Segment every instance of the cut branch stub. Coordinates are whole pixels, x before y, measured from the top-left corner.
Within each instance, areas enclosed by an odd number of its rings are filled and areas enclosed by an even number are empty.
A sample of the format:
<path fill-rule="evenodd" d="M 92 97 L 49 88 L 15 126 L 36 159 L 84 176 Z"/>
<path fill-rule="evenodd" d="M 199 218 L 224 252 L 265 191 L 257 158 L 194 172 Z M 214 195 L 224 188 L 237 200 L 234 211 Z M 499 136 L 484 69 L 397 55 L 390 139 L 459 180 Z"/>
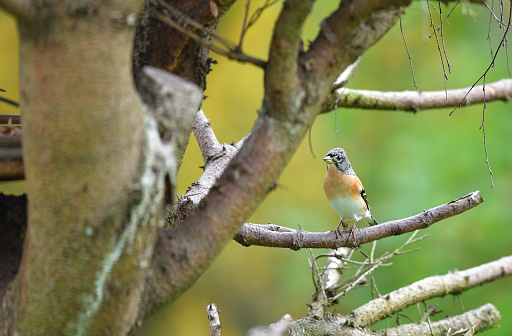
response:
<path fill-rule="evenodd" d="M 153 67 L 147 66 L 139 74 L 137 80 L 137 86 L 141 97 L 158 123 L 158 130 L 160 137 L 164 142 L 173 141 L 176 148 L 176 154 L 177 166 L 179 166 L 190 136 L 195 117 L 203 99 L 203 95 L 202 91 L 198 86 L 164 70 Z"/>

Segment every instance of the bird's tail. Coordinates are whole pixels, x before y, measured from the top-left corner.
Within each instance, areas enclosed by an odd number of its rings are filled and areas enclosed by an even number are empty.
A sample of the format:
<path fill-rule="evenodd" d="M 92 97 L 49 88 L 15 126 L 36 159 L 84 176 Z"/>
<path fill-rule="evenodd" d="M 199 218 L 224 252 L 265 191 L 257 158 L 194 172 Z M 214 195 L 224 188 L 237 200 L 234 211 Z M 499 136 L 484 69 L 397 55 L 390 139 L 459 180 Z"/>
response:
<path fill-rule="evenodd" d="M 373 217 L 374 216 L 370 216 L 368 223 L 371 227 L 372 226 L 379 224 Z"/>

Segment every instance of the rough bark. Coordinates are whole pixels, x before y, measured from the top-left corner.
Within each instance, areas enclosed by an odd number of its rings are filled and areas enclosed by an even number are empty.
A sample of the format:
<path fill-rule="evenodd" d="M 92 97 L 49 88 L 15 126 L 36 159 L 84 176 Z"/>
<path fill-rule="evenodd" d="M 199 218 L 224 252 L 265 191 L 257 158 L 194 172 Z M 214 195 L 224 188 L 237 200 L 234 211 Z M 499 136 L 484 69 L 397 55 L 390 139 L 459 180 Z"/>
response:
<path fill-rule="evenodd" d="M 133 72 L 135 76 L 145 65 L 165 69 L 205 89 L 206 85 L 206 76 L 210 70 L 210 58 L 208 48 L 200 44 L 150 15 L 150 7 L 156 8 L 158 1 L 148 1 L 141 14 L 137 29 L 133 57 Z M 236 0 L 221 1 L 217 6 L 218 11 L 216 16 L 212 12 L 208 1 L 194 0 L 189 1 L 167 0 L 166 2 L 178 12 L 183 14 L 208 29 L 214 30 L 221 18 Z M 205 41 L 211 41 L 211 36 L 203 32 L 199 33 L 204 36 Z"/>
<path fill-rule="evenodd" d="M 142 188 L 137 188 L 143 168 L 145 138 L 142 131 L 142 118 L 139 102 L 132 84 L 131 56 L 135 27 L 131 21 L 142 5 L 141 1 L 93 3 L 83 1 L 40 2 L 37 15 L 20 22 L 21 105 L 24 137 L 23 144 L 28 200 L 28 227 L 18 285 L 18 304 L 13 330 L 18 335 L 101 334 L 124 334 L 132 323 L 137 311 L 144 271 L 158 223 L 153 216 L 141 222 L 137 207 L 143 194 Z"/>

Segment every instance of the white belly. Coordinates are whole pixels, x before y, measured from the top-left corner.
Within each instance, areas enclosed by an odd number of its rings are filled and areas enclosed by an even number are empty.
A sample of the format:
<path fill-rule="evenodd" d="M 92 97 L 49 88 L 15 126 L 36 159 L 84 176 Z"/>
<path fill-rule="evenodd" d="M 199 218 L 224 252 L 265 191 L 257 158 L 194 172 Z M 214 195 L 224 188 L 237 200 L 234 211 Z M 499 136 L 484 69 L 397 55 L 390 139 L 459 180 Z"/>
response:
<path fill-rule="evenodd" d="M 363 218 L 371 217 L 370 211 L 366 207 L 366 206 L 362 204 L 360 200 L 342 200 L 341 198 L 337 198 L 329 201 L 330 205 L 334 210 L 341 218 L 343 220 L 357 221 Z"/>

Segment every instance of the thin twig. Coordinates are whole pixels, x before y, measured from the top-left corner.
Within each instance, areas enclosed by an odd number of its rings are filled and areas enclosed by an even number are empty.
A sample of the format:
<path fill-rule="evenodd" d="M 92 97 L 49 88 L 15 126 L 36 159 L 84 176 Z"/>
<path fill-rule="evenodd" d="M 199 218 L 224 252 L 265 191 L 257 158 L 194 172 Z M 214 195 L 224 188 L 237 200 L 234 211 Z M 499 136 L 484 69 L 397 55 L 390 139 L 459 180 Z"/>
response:
<path fill-rule="evenodd" d="M 419 90 L 416 82 L 414 73 L 412 61 L 412 57 L 409 51 L 405 36 L 403 29 L 402 23 L 401 16 L 399 18 L 400 28 L 404 43 L 407 53 L 409 62 L 410 64 L 411 71 L 414 87 L 417 89 L 415 90 Z"/>
<path fill-rule="evenodd" d="M 494 54 L 493 51 L 491 35 L 491 25 L 493 15 L 494 17 L 498 22 L 499 20 L 493 10 L 494 5 L 494 1 L 491 2 L 492 8 L 487 5 L 487 3 L 485 3 L 486 8 L 490 11 L 489 19 L 488 32 L 487 39 L 489 42 L 490 52 L 491 58 L 492 58 Z"/>
<path fill-rule="evenodd" d="M 430 19 L 430 27 L 432 27 L 435 38 L 436 38 L 436 42 L 438 49 L 442 66 L 443 71 L 443 75 L 445 91 L 446 100 L 448 99 L 447 96 L 447 79 L 448 79 L 445 68 L 443 56 L 442 54 L 438 36 L 437 33 L 436 27 L 434 26 L 432 13 L 431 11 L 431 7 L 436 8 L 429 2 L 431 1 L 427 1 L 428 8 Z M 442 21 L 441 24 L 442 26 Z"/>
<path fill-rule="evenodd" d="M 440 28 L 441 35 L 441 39 L 443 48 L 443 52 L 447 65 L 448 69 L 448 73 L 451 73 L 451 67 L 447 54 L 446 50 L 446 46 L 444 38 L 444 27 L 443 23 L 448 17 L 453 9 L 457 6 L 458 2 L 452 8 L 448 13 L 448 14 L 443 20 L 442 14 L 441 3 L 440 1 L 438 2 L 439 6 L 439 12 L 441 25 L 440 23 L 441 30 Z"/>
<path fill-rule="evenodd" d="M 453 108 L 449 115 L 451 116 L 456 109 L 461 107 L 464 101 L 469 94 L 480 80 L 484 78 L 484 77 L 493 66 L 494 66 L 495 60 L 502 45 L 503 45 L 510 26 L 511 25 L 512 11 L 512 6 L 510 6 L 509 9 L 509 16 L 507 26 L 506 24 L 506 29 L 494 55 L 491 62 L 487 68 L 484 72 L 474 83 L 467 92 L 465 96 L 463 98 L 459 103 L 458 105 Z"/>
<path fill-rule="evenodd" d="M 19 103 L 9 99 L 2 97 L 0 97 L 0 102 L 4 102 L 13 106 L 18 107 L 19 107 Z"/>
<path fill-rule="evenodd" d="M 407 246 L 417 241 L 425 238 L 427 236 L 423 236 L 417 239 L 414 239 L 418 232 L 419 231 L 415 231 L 407 240 L 406 242 L 389 254 L 385 254 L 379 258 L 375 261 L 370 263 L 371 267 L 368 268 L 359 274 L 358 274 L 362 269 L 361 267 L 356 274 L 350 279 L 345 282 L 350 284 L 344 288 L 345 289 L 331 299 L 332 302 L 343 296 L 351 290 L 355 288 L 355 286 L 359 284 L 369 275 L 377 268 L 381 266 L 384 262 L 397 255 Z"/>
<path fill-rule="evenodd" d="M 491 183 L 491 189 L 495 188 L 494 187 L 493 178 L 493 173 L 491 169 L 488 156 L 487 145 L 485 129 L 485 113 L 487 105 L 486 103 L 485 84 L 485 80 L 486 76 L 484 76 L 483 81 L 483 92 L 484 98 L 482 114 L 482 122 L 480 128 L 482 131 L 483 135 L 483 139 L 485 155 L 485 161 L 487 165 L 489 172 Z"/>
<path fill-rule="evenodd" d="M 335 83 L 339 85 L 342 83 L 343 87 L 339 93 L 338 91 L 338 97 L 335 102 L 335 134 L 339 137 L 338 129 L 337 114 L 337 108 L 339 100 L 350 83 L 355 77 L 357 71 L 359 67 L 361 59 L 363 54 L 360 55 L 354 63 L 353 63 L 343 71 L 337 79 Z"/>
<path fill-rule="evenodd" d="M 310 263 L 310 266 L 316 290 L 322 295 L 323 302 L 322 303 L 324 307 L 324 312 L 327 306 L 327 297 L 322 279 L 320 275 L 320 273 L 317 266 L 315 257 L 312 251 L 312 249 L 309 249 L 312 259 Z"/>
<path fill-rule="evenodd" d="M 244 14 L 243 19 L 241 32 L 239 42 L 238 47 L 240 50 L 242 49 L 243 41 L 245 34 L 247 30 L 246 26 L 247 22 L 248 15 L 250 7 L 250 4 L 251 0 L 246 0 L 246 2 Z"/>
<path fill-rule="evenodd" d="M 505 23 L 501 21 L 501 19 L 497 17 L 495 13 L 494 12 L 494 1 L 492 1 L 491 4 L 492 7 L 489 7 L 486 2 L 484 4 L 486 7 L 490 12 L 490 23 L 492 19 L 493 16 L 495 19 L 498 23 L 500 28 L 505 25 Z M 490 28 L 490 25 L 489 26 Z"/>
<path fill-rule="evenodd" d="M 266 9 L 279 2 L 281 0 L 275 0 L 269 1 L 271 0 L 266 0 L 264 4 L 259 8 L 255 10 L 255 11 L 250 18 L 247 24 L 246 29 L 247 31 L 253 24 L 257 23 L 256 22 L 263 13 L 265 9 Z"/>
<path fill-rule="evenodd" d="M 170 14 L 166 15 L 162 14 L 155 8 L 150 8 L 150 13 L 159 20 L 184 34 L 188 36 L 198 43 L 220 54 L 241 62 L 248 62 L 262 68 L 266 67 L 266 61 L 244 54 L 239 47 L 227 39 L 204 27 L 189 17 L 185 15 L 167 3 L 162 0 L 151 0 L 151 3 L 155 5 L 157 4 L 165 8 Z M 212 42 L 205 39 L 195 32 L 186 28 L 174 20 L 173 15 L 179 20 L 196 29 L 204 32 L 210 35 L 215 41 L 219 42 L 222 47 L 216 45 Z"/>

